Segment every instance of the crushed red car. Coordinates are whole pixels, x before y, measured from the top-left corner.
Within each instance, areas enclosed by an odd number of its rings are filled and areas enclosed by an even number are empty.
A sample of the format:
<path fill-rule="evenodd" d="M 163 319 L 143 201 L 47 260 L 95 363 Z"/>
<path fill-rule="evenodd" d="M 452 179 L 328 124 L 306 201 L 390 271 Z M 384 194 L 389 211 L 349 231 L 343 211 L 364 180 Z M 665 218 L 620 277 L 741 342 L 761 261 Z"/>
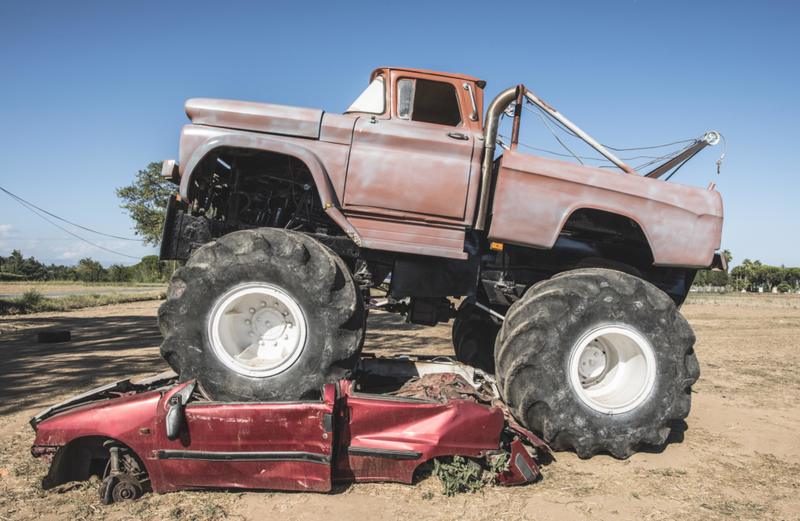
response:
<path fill-rule="evenodd" d="M 88 480 L 93 474 L 103 479 L 99 492 L 104 503 L 136 498 L 148 490 L 158 493 L 184 489 L 238 488 L 326 492 L 336 483 L 383 481 L 411 483 L 414 472 L 422 464 L 436 458 L 460 455 L 491 468 L 499 458 L 506 462 L 494 478 L 498 484 L 511 485 L 534 481 L 540 473 L 534 457 L 550 450 L 535 436 L 516 424 L 500 399 L 491 376 L 481 371 L 449 360 L 429 361 L 405 358 L 364 358 L 352 378 L 324 386 L 317 401 L 224 403 L 209 400 L 196 380 L 178 384 L 176 375 L 170 372 L 135 383 L 124 380 L 84 393 L 41 412 L 30 421 L 36 433 L 32 454 L 52 463 L 42 486 L 47 489 L 69 481 Z"/>

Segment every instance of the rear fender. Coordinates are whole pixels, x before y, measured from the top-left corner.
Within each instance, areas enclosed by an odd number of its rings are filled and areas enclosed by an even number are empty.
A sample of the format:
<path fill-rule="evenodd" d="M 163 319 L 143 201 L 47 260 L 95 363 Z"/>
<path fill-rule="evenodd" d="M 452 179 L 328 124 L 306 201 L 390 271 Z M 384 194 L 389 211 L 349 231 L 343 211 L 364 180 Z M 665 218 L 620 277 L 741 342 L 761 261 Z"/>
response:
<path fill-rule="evenodd" d="M 490 240 L 546 249 L 552 248 L 569 216 L 579 209 L 595 209 L 630 218 L 638 223 L 651 247 L 655 266 L 704 268 L 711 265 L 715 250 L 720 247 L 723 217 L 721 195 L 714 191 L 615 172 L 506 150 L 500 162 L 492 210 L 492 221 L 488 236 Z"/>

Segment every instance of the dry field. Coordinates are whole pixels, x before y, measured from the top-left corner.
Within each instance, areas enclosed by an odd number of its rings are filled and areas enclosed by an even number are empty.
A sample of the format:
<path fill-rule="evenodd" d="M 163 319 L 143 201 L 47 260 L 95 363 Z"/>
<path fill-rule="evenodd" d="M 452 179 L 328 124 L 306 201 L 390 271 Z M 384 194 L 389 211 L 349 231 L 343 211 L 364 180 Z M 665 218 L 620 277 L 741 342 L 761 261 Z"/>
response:
<path fill-rule="evenodd" d="M 47 468 L 28 454 L 34 435 L 26 421 L 32 414 L 70 395 L 122 377 L 143 377 L 166 368 L 158 355 L 159 335 L 154 315 L 159 301 L 116 305 L 70 312 L 0 318 L 0 470 L 9 472 L 0 478 L 0 520 L 16 519 L 325 519 L 339 514 L 362 521 L 377 519 L 494 519 L 611 520 L 634 519 L 800 519 L 800 379 L 793 376 L 800 367 L 800 296 L 757 295 L 693 296 L 682 311 L 695 329 L 702 376 L 694 389 L 692 413 L 674 428 L 668 444 L 621 461 L 604 455 L 582 461 L 571 453 L 559 453 L 545 467 L 542 481 L 523 487 L 486 489 L 484 493 L 443 497 L 437 478 L 422 477 L 414 485 L 364 484 L 338 487 L 330 494 L 251 492 L 184 492 L 161 495 L 149 494 L 136 502 L 105 507 L 99 504 L 95 484 L 79 484 L 44 493 L 38 485 Z M 365 351 L 378 353 L 451 354 L 449 326 L 430 328 L 403 324 L 401 317 L 378 313 L 371 315 Z M 47 328 L 71 329 L 73 341 L 66 344 L 36 344 L 36 333 Z"/>
<path fill-rule="evenodd" d="M 0 282 L 0 295 L 15 294 L 21 294 L 31 290 L 34 290 L 40 293 L 71 292 L 88 292 L 111 291 L 118 291 L 128 289 L 146 289 L 149 285 L 159 289 L 165 285 L 159 284 L 138 285 L 131 283 L 124 283 L 106 284 L 98 283 L 94 284 L 72 283 L 59 281 L 54 283 L 40 282 L 11 283 L 7 282 Z"/>

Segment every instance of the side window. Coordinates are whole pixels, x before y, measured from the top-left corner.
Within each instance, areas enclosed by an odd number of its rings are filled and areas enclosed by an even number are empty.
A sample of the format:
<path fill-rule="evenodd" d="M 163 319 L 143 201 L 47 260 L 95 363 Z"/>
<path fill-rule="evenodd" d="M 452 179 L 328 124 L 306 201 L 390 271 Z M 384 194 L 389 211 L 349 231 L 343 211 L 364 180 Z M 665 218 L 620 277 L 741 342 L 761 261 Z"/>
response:
<path fill-rule="evenodd" d="M 402 119 L 410 119 L 411 115 L 411 109 L 413 104 L 414 92 L 414 80 L 408 79 L 402 79 L 398 81 L 398 105 L 397 107 L 398 117 Z"/>
<path fill-rule="evenodd" d="M 462 121 L 456 89 L 452 84 L 421 79 L 399 79 L 398 84 L 397 116 L 402 119 L 408 119 L 421 122 L 453 126 L 459 126 Z"/>

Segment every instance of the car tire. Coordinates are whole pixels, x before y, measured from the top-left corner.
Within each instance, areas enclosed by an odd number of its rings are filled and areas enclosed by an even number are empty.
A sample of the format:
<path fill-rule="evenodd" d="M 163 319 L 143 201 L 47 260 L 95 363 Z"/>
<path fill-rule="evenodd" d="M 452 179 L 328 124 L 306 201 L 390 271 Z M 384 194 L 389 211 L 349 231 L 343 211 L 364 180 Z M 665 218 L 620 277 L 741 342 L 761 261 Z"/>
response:
<path fill-rule="evenodd" d="M 231 233 L 199 249 L 171 279 L 166 301 L 159 309 L 159 326 L 164 338 L 160 354 L 180 376 L 182 382 L 197 379 L 209 396 L 218 401 L 280 401 L 305 399 L 316 396 L 323 384 L 345 377 L 356 365 L 363 341 L 363 304 L 360 292 L 344 262 L 324 245 L 302 234 L 279 229 L 264 228 Z"/>
<path fill-rule="evenodd" d="M 583 459 L 604 451 L 620 459 L 629 458 L 642 444 L 661 445 L 666 441 L 672 421 L 686 418 L 691 406 L 691 386 L 699 377 L 699 367 L 693 348 L 695 337 L 691 328 L 668 296 L 650 283 L 628 274 L 613 270 L 593 268 L 565 272 L 534 286 L 510 308 L 496 341 L 496 368 L 503 396 L 515 417 L 526 427 L 540 435 L 555 450 L 574 450 Z"/>

